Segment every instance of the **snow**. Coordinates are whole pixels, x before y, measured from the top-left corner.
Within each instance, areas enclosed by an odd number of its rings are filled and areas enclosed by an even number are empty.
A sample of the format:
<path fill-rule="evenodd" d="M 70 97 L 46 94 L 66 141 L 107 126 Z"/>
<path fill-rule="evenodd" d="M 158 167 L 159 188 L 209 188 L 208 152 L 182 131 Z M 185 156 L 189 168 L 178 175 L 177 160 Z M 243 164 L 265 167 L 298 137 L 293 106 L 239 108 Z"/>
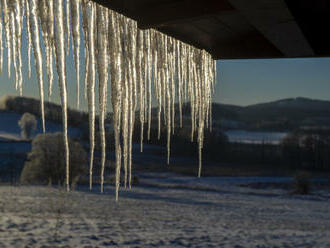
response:
<path fill-rule="evenodd" d="M 243 188 L 239 190 L 229 185 L 220 192 L 160 187 L 149 187 L 135 186 L 133 191 L 122 191 L 120 201 L 116 203 L 113 195 L 114 187 L 105 186 L 105 194 L 100 194 L 95 191 L 90 192 L 86 186 L 73 192 L 67 192 L 48 187 L 20 186 L 15 187 L 5 186 L 0 186 L 0 247 L 8 247 L 44 246 L 51 247 L 193 247 L 259 247 L 276 247 L 280 248 L 295 247 L 307 248 L 311 247 L 320 248 L 330 247 L 330 210 L 329 206 L 330 196 L 316 199 L 309 197 L 294 197 L 284 193 L 271 191 L 267 194 L 262 191 Z"/>

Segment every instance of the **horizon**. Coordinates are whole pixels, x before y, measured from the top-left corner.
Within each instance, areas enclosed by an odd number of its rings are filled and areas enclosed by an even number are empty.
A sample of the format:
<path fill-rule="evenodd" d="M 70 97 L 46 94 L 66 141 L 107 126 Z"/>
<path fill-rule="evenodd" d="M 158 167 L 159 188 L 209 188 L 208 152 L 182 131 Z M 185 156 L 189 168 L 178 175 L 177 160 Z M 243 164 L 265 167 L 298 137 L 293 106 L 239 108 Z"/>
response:
<path fill-rule="evenodd" d="M 217 60 L 217 81 L 214 95 L 213 96 L 213 102 L 217 103 L 240 106 L 247 106 L 261 103 L 270 102 L 283 99 L 300 97 L 321 100 L 330 101 L 330 86 L 329 82 L 330 74 L 330 58 L 307 58 L 303 59 L 261 59 L 239 60 Z M 75 109 L 76 94 L 75 83 L 75 71 L 72 58 L 69 55 L 67 63 L 68 93 L 69 107 Z M 3 68 L 3 73 L 0 78 L 0 98 L 4 95 L 14 95 L 18 96 L 18 92 L 16 91 L 12 82 L 14 78 L 9 79 L 7 75 L 7 65 L 5 62 Z M 37 84 L 35 68 L 32 65 L 32 75 L 31 79 L 25 78 L 25 83 L 23 86 L 23 96 L 39 99 L 39 92 Z M 60 100 L 58 92 L 57 77 L 55 73 L 53 95 L 51 102 L 60 104 Z M 81 101 L 81 110 L 87 111 L 87 104 L 83 96 L 84 87 L 82 82 L 80 83 Z M 46 92 L 47 88 L 46 77 L 45 80 L 45 100 L 48 100 Z M 27 68 L 23 66 L 23 75 L 27 75 Z M 23 64 L 28 60 L 23 52 Z M 5 52 L 4 54 L 4 62 L 7 60 Z M 81 78 L 83 78 L 83 69 L 81 73 Z M 82 60 L 82 69 L 84 65 L 84 61 Z"/>
<path fill-rule="evenodd" d="M 269 104 L 281 101 L 303 99 L 311 101 L 317 101 L 326 102 L 330 103 L 330 100 L 326 100 L 314 98 L 298 96 L 298 97 L 281 98 L 270 101 L 267 101 L 255 103 L 247 105 L 230 104 L 226 103 L 218 102 L 211 102 L 214 104 L 225 105 L 229 106 L 242 107 L 248 107 L 261 104 Z M 27 96 L 23 95 L 23 96 L 8 94 L 2 94 L 4 95 L 0 95 L 0 103 L 2 99 L 8 96 L 9 97 L 16 97 L 21 98 L 19 97 L 25 98 L 34 99 L 39 101 L 40 100 L 39 96 Z M 69 106 L 70 109 L 73 110 L 77 111 L 88 112 L 88 109 L 78 109 L 74 107 Z M 61 106 L 61 104 L 53 101 L 50 101 L 52 103 L 56 105 Z M 158 106 L 154 106 L 151 108 L 158 108 Z M 45 99 L 45 103 L 49 101 Z M 184 103 L 189 103 L 189 101 L 188 101 Z M 0 111 L 3 111 L 1 108 Z M 113 111 L 109 111 L 107 112 L 111 112 Z M 178 104 L 178 102 L 175 103 Z M 97 115 L 99 114 L 97 113 L 96 113 Z M 138 111 L 140 110 L 135 110 Z"/>

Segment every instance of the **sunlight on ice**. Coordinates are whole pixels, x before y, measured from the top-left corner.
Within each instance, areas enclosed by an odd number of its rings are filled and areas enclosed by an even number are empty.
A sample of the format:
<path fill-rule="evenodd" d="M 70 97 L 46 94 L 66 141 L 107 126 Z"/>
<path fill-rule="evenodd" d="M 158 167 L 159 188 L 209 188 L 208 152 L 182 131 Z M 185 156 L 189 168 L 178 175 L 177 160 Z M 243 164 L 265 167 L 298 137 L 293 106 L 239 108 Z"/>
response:
<path fill-rule="evenodd" d="M 3 49 L 7 49 L 8 74 L 10 78 L 12 63 L 15 74 L 15 87 L 22 95 L 23 89 L 21 36 L 25 27 L 27 37 L 28 77 L 31 78 L 31 52 L 33 52 L 39 88 L 43 130 L 45 131 L 44 88 L 43 77 L 48 76 L 48 100 L 52 94 L 53 72 L 53 55 L 55 62 L 59 84 L 62 108 L 66 160 L 66 186 L 69 191 L 69 151 L 67 125 L 68 117 L 66 55 L 72 54 L 76 73 L 76 106 L 80 107 L 80 86 L 81 58 L 85 59 L 84 72 L 85 98 L 88 102 L 90 138 L 90 189 L 92 186 L 95 142 L 96 100 L 96 88 L 98 88 L 98 111 L 101 146 L 101 191 L 103 192 L 104 177 L 105 173 L 106 149 L 105 116 L 106 118 L 108 97 L 112 105 L 116 161 L 116 200 L 119 193 L 121 166 L 124 170 L 124 187 L 131 187 L 132 179 L 132 143 L 136 114 L 140 123 L 140 132 L 141 152 L 143 148 L 144 135 L 150 140 L 152 109 L 155 103 L 159 106 L 156 114 L 159 139 L 162 128 L 162 121 L 167 134 L 167 162 L 170 163 L 171 137 L 175 130 L 175 123 L 183 126 L 182 109 L 185 102 L 190 102 L 191 118 L 191 141 L 197 140 L 199 157 L 198 168 L 198 176 L 201 176 L 204 129 L 212 127 L 211 105 L 216 73 L 216 64 L 209 53 L 177 40 L 155 30 L 139 30 L 136 21 L 87 0 L 52 0 L 48 1 L 28 0 L 1 0 L 0 36 L 4 32 L 4 40 L 0 40 L 0 71 L 2 71 Z M 46 69 L 44 72 L 41 40 L 44 44 Z M 80 53 L 81 42 L 84 42 L 84 57 Z M 82 26 L 84 39 L 79 35 Z M 176 117 L 177 107 L 180 114 Z M 70 39 L 72 47 L 70 54 Z M 111 92 L 108 96 L 108 86 Z"/>
<path fill-rule="evenodd" d="M 63 124 L 64 132 L 65 156 L 66 168 L 66 186 L 69 191 L 69 155 L 68 132 L 68 121 L 67 110 L 68 106 L 67 99 L 67 88 L 66 67 L 65 44 L 64 25 L 63 0 L 57 0 L 55 6 L 56 6 L 55 10 L 55 14 L 56 32 L 55 31 L 56 42 L 54 42 L 55 46 L 56 62 L 60 92 L 61 97 L 62 111 Z"/>

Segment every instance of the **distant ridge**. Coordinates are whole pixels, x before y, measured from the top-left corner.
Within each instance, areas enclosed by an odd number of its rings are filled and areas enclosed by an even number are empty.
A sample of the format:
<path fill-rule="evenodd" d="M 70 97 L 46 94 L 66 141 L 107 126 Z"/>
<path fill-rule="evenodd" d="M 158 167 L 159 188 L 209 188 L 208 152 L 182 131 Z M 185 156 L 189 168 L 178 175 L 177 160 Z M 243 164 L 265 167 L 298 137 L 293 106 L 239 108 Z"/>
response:
<path fill-rule="evenodd" d="M 303 126 L 330 126 L 330 101 L 312 99 L 300 97 L 295 98 L 288 98 L 270 102 L 251 105 L 243 107 L 232 105 L 221 104 L 217 103 L 213 104 L 213 116 L 214 120 L 228 119 L 243 122 L 256 127 L 266 125 L 272 126 L 274 124 L 278 125 L 283 124 L 283 128 L 291 129 Z"/>
<path fill-rule="evenodd" d="M 248 128 L 262 129 L 264 128 L 277 129 L 294 129 L 303 126 L 330 126 L 330 101 L 305 98 L 304 97 L 282 99 L 275 101 L 244 106 L 228 105 L 230 104 L 212 103 L 213 120 L 215 125 L 222 120 L 227 120 L 239 122 L 246 124 Z M 12 111 L 21 114 L 28 112 L 35 114 L 36 116 L 40 116 L 40 109 L 39 100 L 33 98 L 5 95 L 0 100 L 0 111 Z M 45 107 L 46 119 L 61 123 L 62 121 L 62 113 L 60 105 L 53 103 L 45 102 Z M 69 124 L 73 126 L 77 126 L 88 123 L 88 113 L 69 109 Z M 188 125 L 190 122 L 190 104 L 186 102 L 183 106 L 183 115 Z M 157 108 L 152 108 L 153 118 L 155 121 L 157 117 Z M 176 121 L 178 121 L 178 103 L 176 106 Z"/>
<path fill-rule="evenodd" d="M 28 97 L 24 97 L 8 95 L 5 95 L 0 98 L 0 111 L 9 111 L 21 114 L 28 112 L 40 117 L 40 101 L 37 99 Z M 53 103 L 49 102 L 45 102 L 45 115 L 46 119 L 55 122 L 62 123 L 62 109 L 60 105 Z M 88 121 L 88 114 L 84 112 L 79 111 L 70 109 L 68 109 L 69 115 L 68 121 L 69 125 L 74 126 L 78 126 Z"/>

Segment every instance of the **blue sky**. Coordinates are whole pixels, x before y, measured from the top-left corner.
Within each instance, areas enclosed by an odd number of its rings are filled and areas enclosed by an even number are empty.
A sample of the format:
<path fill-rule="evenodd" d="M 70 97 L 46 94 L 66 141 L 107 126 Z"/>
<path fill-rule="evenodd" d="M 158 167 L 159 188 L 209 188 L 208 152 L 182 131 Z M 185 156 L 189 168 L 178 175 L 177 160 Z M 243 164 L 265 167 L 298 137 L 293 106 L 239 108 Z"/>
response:
<path fill-rule="evenodd" d="M 216 89 L 216 93 L 213 101 L 231 104 L 246 105 L 276 100 L 283 98 L 298 97 L 306 97 L 325 100 L 330 100 L 330 58 L 309 58 L 307 59 L 279 59 L 257 60 L 230 60 L 218 61 L 218 84 Z"/>
<path fill-rule="evenodd" d="M 312 59 L 270 59 L 264 60 L 260 59 L 256 60 L 218 60 L 217 65 L 218 70 L 216 91 L 214 97 L 214 102 L 239 105 L 246 105 L 299 96 L 325 100 L 330 100 L 330 58 L 314 58 Z M 23 73 L 24 83 L 23 94 L 26 96 L 39 97 L 38 85 L 34 68 L 34 60 L 32 60 L 32 79 L 27 79 L 27 67 L 26 42 L 23 41 Z M 0 96 L 7 94 L 18 95 L 14 88 L 14 71 L 12 67 L 12 76 L 9 80 L 7 73 L 7 57 L 5 54 L 4 61 L 3 73 L 0 77 Z M 75 71 L 72 57 L 70 54 L 67 64 L 69 103 L 71 107 L 75 106 L 76 97 L 75 90 Z M 60 103 L 59 99 L 57 83 L 57 75 L 55 72 L 54 91 L 53 101 Z M 84 63 L 82 59 L 81 70 L 83 74 Z M 86 109 L 86 101 L 83 101 L 83 108 Z M 46 84 L 47 80 L 46 75 L 44 78 Z M 80 91 L 83 92 L 83 86 Z M 83 48 L 81 51 L 83 55 Z"/>

